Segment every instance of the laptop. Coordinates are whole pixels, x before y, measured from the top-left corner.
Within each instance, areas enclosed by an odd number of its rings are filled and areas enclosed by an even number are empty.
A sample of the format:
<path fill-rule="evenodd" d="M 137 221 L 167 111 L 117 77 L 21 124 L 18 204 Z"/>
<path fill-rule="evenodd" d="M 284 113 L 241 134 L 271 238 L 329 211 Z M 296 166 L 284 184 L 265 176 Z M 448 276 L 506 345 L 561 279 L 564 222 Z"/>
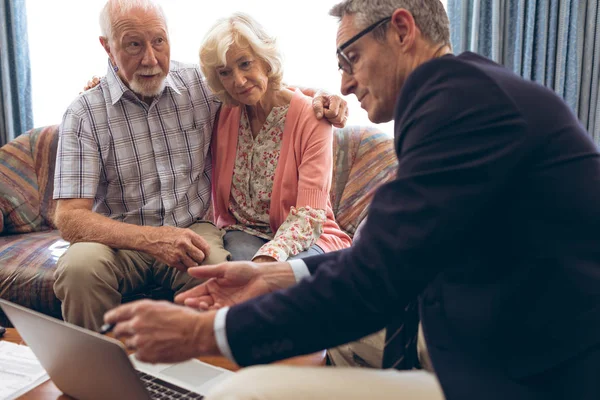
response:
<path fill-rule="evenodd" d="M 80 400 L 111 399 L 202 399 L 209 388 L 231 375 L 230 371 L 201 362 L 195 359 L 175 364 L 150 364 L 141 362 L 126 353 L 124 345 L 119 341 L 42 314 L 7 301 L 0 299 L 0 307 L 4 312 L 36 356 L 56 386 L 66 394 Z"/>

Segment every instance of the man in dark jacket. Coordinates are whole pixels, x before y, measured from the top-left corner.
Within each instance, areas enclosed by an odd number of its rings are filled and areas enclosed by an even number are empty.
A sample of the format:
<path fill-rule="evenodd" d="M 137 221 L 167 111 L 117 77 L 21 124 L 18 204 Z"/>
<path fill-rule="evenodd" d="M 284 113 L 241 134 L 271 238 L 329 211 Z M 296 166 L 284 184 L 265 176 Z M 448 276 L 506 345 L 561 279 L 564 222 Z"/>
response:
<path fill-rule="evenodd" d="M 388 339 L 384 354 L 385 367 L 405 367 L 412 338 L 404 333 L 411 304 L 417 303 L 423 330 L 418 353 L 423 361 L 429 356 L 428 370 L 410 372 L 345 369 L 294 369 L 273 366 L 246 370 L 214 390 L 209 399 L 239 398 L 384 399 L 495 399 L 600 398 L 600 380 L 596 379 L 600 362 L 600 154 L 566 103 L 550 90 L 523 79 L 491 61 L 470 52 L 455 56 L 450 53 L 447 17 L 439 0 L 348 0 L 334 7 L 332 14 L 340 18 L 337 40 L 343 94 L 355 94 L 373 122 L 395 121 L 395 141 L 399 164 L 397 179 L 377 190 L 360 240 L 350 249 L 306 259 L 297 263 L 266 264 L 236 263 L 190 269 L 192 276 L 212 279 L 175 300 L 210 310 L 200 314 L 184 308 L 150 302 L 123 306 L 107 314 L 106 321 L 118 323 L 116 330 L 144 360 L 171 361 L 203 354 L 223 353 L 242 365 L 261 364 L 348 342 L 388 326 Z M 161 314 L 178 321 L 178 327 L 168 327 Z M 169 329 L 177 329 L 183 333 L 174 341 Z"/>

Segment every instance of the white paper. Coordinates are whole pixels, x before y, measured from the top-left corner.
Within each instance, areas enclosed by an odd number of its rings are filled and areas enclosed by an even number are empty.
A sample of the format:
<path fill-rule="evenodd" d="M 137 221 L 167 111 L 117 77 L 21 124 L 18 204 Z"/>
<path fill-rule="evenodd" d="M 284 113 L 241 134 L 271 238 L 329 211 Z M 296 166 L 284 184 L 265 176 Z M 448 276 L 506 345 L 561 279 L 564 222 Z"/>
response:
<path fill-rule="evenodd" d="M 0 341 L 0 400 L 12 400 L 32 389 L 48 379 L 48 376 L 43 368 L 31 350 L 26 346 L 18 345 L 10 342 Z"/>

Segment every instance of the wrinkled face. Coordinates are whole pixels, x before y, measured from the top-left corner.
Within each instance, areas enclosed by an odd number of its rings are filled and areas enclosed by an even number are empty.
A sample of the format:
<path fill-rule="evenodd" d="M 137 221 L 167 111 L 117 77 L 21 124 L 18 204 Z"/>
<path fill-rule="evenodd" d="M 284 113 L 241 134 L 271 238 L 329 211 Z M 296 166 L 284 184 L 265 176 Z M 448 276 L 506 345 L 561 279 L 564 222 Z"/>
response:
<path fill-rule="evenodd" d="M 226 57 L 226 65 L 217 67 L 217 73 L 222 84 L 225 89 L 231 97 L 240 103 L 246 105 L 256 105 L 263 97 L 267 93 L 269 80 L 268 77 L 268 64 L 256 56 L 250 48 L 242 48 L 233 43 L 227 52 Z"/>
<path fill-rule="evenodd" d="M 352 75 L 342 72 L 341 92 L 345 95 L 354 94 L 360 102 L 362 108 L 367 111 L 369 119 L 376 124 L 393 120 L 396 99 L 398 95 L 398 58 L 396 49 L 392 46 L 386 46 L 389 39 L 386 35 L 386 42 L 381 42 L 375 39 L 372 32 L 366 34 L 342 50 L 352 65 Z M 339 25 L 336 44 L 339 48 L 363 30 L 354 26 L 354 17 L 350 15 L 345 15 Z M 348 61 L 340 59 L 340 63 Z"/>
<path fill-rule="evenodd" d="M 146 97 L 151 97 L 160 94 L 164 88 L 166 77 L 169 71 L 170 55 L 170 46 L 168 40 L 166 25 L 163 19 L 153 11 L 145 11 L 141 9 L 133 9 L 126 15 L 117 17 L 113 25 L 113 38 L 104 46 L 113 64 L 119 68 L 117 73 L 124 83 L 133 91 L 139 95 Z"/>

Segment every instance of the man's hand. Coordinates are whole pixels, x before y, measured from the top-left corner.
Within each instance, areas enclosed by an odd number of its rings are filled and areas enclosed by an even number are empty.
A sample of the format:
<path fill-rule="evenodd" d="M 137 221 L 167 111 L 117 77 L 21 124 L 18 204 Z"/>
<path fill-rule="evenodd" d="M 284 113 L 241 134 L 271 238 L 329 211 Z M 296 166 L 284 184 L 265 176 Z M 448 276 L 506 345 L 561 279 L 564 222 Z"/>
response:
<path fill-rule="evenodd" d="M 261 295 L 294 285 L 296 281 L 292 269 L 288 263 L 271 263 L 258 265 L 252 262 L 232 262 L 209 266 L 203 266 L 189 269 L 187 273 L 196 278 L 209 279 L 204 283 L 176 296 L 174 302 L 203 310 L 214 310 L 226 306 L 231 306 Z"/>
<path fill-rule="evenodd" d="M 97 242 L 113 248 L 120 248 L 141 251 L 150 255 L 159 261 L 177 269 L 183 271 L 201 264 L 208 255 L 210 251 L 208 243 L 199 235 L 190 229 L 186 229 L 167 226 L 157 227 L 135 225 L 116 221 L 92 211 L 93 199 L 58 199 L 55 215 L 55 222 L 60 231 L 63 238 L 71 243 L 86 242 Z"/>
<path fill-rule="evenodd" d="M 105 323 L 116 324 L 113 332 L 116 337 L 123 340 L 128 349 L 135 350 L 136 356 L 140 361 L 155 363 L 159 362 L 170 363 L 179 362 L 203 355 L 220 355 L 214 335 L 214 319 L 216 312 L 201 313 L 193 309 L 179 306 L 165 301 L 159 302 L 148 300 L 143 300 L 125 304 L 107 312 L 104 317 Z"/>
<path fill-rule="evenodd" d="M 338 128 L 342 128 L 346 125 L 348 114 L 347 102 L 342 98 L 336 95 L 329 94 L 323 91 L 319 90 L 315 95 L 312 103 L 315 114 L 318 119 L 324 117 L 334 126 Z"/>
<path fill-rule="evenodd" d="M 195 267 L 202 263 L 210 251 L 208 243 L 199 235 L 192 230 L 168 226 L 156 227 L 145 241 L 144 251 L 163 263 L 182 271 L 186 271 L 188 268 Z"/>

